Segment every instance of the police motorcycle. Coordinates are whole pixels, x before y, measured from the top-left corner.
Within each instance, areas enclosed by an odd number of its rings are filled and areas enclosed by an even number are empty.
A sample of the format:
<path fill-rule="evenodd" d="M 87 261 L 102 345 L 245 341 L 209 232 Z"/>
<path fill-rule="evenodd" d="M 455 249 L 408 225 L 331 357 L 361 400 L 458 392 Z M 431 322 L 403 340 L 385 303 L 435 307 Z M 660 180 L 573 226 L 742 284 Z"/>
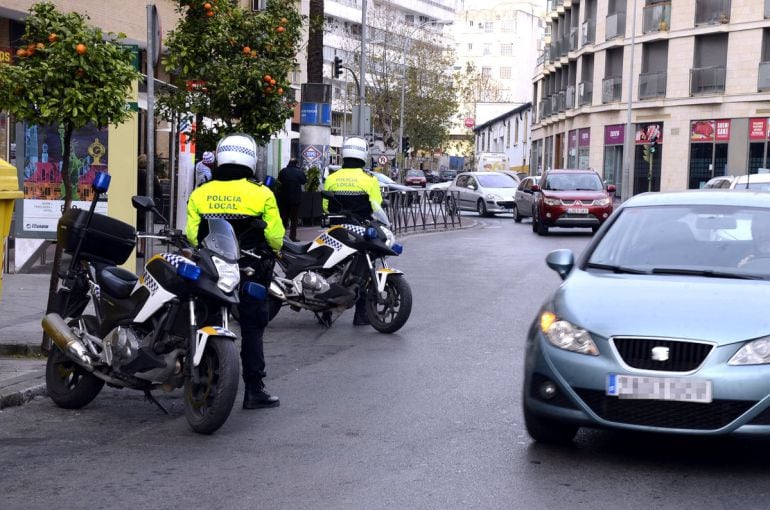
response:
<path fill-rule="evenodd" d="M 137 237 L 133 227 L 120 221 L 94 212 L 98 196 L 108 189 L 110 175 L 99 173 L 94 180 L 95 195 L 89 211 L 71 209 L 59 220 L 56 239 L 72 257 L 68 270 L 62 274 L 62 284 L 56 296 L 56 313 L 48 313 L 42 321 L 44 332 L 55 342 L 46 365 L 47 393 L 58 406 L 70 409 L 82 408 L 96 397 L 104 385 L 143 391 L 147 399 L 169 414 L 150 392 L 184 387 L 184 409 L 187 422 L 196 433 L 209 434 L 220 428 L 230 414 L 239 384 L 239 360 L 235 344 L 236 336 L 228 329 L 226 309 L 238 302 L 239 270 L 237 263 L 239 248 L 231 225 L 223 219 L 209 220 L 209 232 L 199 248 L 191 246 L 181 231 L 165 228 L 157 234 L 139 234 L 140 237 L 157 239 L 174 250 L 149 258 L 140 277 L 118 266 L 126 261 L 134 248 Z M 160 215 L 151 198 L 136 196 L 131 199 L 135 208 Z M 265 295 L 265 287 L 250 283 L 241 290 L 257 297 Z M 84 313 L 90 301 L 93 305 L 93 315 Z"/>
<path fill-rule="evenodd" d="M 394 333 L 408 321 L 412 306 L 412 292 L 403 272 L 389 267 L 387 257 L 400 255 L 404 248 L 397 243 L 386 214 L 378 209 L 368 218 L 359 218 L 347 211 L 326 215 L 324 221 L 325 230 L 311 242 L 293 242 L 285 239 L 282 249 L 276 258 L 273 277 L 268 290 L 269 314 L 271 321 L 284 305 L 295 311 L 308 310 L 314 313 L 321 324 L 328 327 L 346 310 L 354 306 L 359 295 L 366 296 L 366 313 L 372 327 L 382 333 Z M 264 254 L 247 249 L 241 242 L 241 253 L 257 263 L 264 260 Z M 328 200 L 336 200 L 334 192 L 322 191 L 322 196 Z"/>

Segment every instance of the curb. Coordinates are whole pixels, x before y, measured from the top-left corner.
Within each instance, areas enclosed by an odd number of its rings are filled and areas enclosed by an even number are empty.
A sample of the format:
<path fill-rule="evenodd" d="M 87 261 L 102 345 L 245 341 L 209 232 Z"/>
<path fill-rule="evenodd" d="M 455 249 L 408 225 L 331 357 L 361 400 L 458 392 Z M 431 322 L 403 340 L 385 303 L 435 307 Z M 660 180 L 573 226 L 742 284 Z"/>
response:
<path fill-rule="evenodd" d="M 10 407 L 20 406 L 31 400 L 37 396 L 42 396 L 47 395 L 46 385 L 43 377 L 40 377 L 42 382 L 30 386 L 24 382 L 19 383 L 20 388 L 16 389 L 12 386 L 0 393 L 0 410 Z"/>
<path fill-rule="evenodd" d="M 40 345 L 30 344 L 4 344 L 0 343 L 0 356 L 11 356 L 34 357 L 36 358 L 45 357 L 41 350 Z"/>

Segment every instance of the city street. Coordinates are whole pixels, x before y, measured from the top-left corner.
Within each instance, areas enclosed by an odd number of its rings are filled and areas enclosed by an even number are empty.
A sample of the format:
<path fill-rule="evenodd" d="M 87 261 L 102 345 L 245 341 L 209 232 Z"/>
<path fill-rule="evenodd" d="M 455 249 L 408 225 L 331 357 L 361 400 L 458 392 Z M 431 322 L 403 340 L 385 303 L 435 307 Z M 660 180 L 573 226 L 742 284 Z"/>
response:
<path fill-rule="evenodd" d="M 87 407 L 75 412 L 57 408 L 48 398 L 38 397 L 26 405 L 0 410 L 0 507 L 6 509 L 69 508 L 290 508 L 414 508 L 619 509 L 766 508 L 770 485 L 765 468 L 770 442 L 743 439 L 713 440 L 582 430 L 570 448 L 534 444 L 524 429 L 520 399 L 525 335 L 540 305 L 561 279 L 543 263 L 547 251 L 563 247 L 580 252 L 591 239 L 590 230 L 554 230 L 544 238 L 533 234 L 529 220 L 517 225 L 508 214 L 482 219 L 468 213 L 462 224 L 478 221 L 477 227 L 442 233 L 414 234 L 404 238 L 404 255 L 390 260 L 392 266 L 404 271 L 412 289 L 414 305 L 409 323 L 394 335 L 383 335 L 368 327 L 353 327 L 351 309 L 328 329 L 321 327 L 311 313 L 283 309 L 266 332 L 267 388 L 282 398 L 280 408 L 250 411 L 240 409 L 242 389 L 228 422 L 211 437 L 192 433 L 184 419 L 181 391 L 156 396 L 171 411 L 168 417 L 137 392 L 107 388 Z"/>

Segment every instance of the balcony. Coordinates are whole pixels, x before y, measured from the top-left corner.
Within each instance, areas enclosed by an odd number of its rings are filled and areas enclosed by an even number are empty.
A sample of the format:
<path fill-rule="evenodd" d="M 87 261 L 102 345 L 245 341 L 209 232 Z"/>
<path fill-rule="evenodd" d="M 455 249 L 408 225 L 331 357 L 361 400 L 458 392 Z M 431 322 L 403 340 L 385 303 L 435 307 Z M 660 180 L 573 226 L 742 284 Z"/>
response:
<path fill-rule="evenodd" d="M 606 21 L 606 33 L 605 40 L 610 40 L 617 37 L 625 37 L 625 12 L 617 12 L 607 16 Z"/>
<path fill-rule="evenodd" d="M 726 66 L 712 66 L 703 68 L 692 68 L 690 71 L 690 87 L 691 95 L 717 93 L 723 93 L 725 89 L 726 71 Z"/>
<path fill-rule="evenodd" d="M 758 91 L 765 91 L 770 90 L 770 62 L 760 62 L 759 68 Z"/>
<path fill-rule="evenodd" d="M 547 50 L 540 54 L 537 60 L 537 66 L 543 65 L 546 60 L 547 52 Z"/>
<path fill-rule="evenodd" d="M 568 110 L 574 109 L 576 106 L 576 87 L 573 85 L 567 87 L 565 97 L 565 108 Z"/>
<path fill-rule="evenodd" d="M 569 50 L 569 37 L 568 35 L 564 35 L 560 41 L 560 56 L 565 57 L 566 57 Z"/>
<path fill-rule="evenodd" d="M 570 27 L 569 42 L 569 50 L 574 51 L 578 49 L 579 43 L 579 31 L 578 27 Z"/>
<path fill-rule="evenodd" d="M 730 0 L 696 0 L 695 25 L 708 25 L 729 23 L 730 19 L 730 12 L 731 4 Z"/>
<path fill-rule="evenodd" d="M 551 97 L 551 113 L 556 115 L 559 111 L 559 100 L 558 93 L 554 93 Z"/>
<path fill-rule="evenodd" d="M 643 14 L 643 33 L 647 33 L 668 31 L 670 26 L 671 4 L 669 3 L 659 3 L 653 5 L 645 6 Z"/>
<path fill-rule="evenodd" d="M 559 53 L 559 45 L 558 40 L 555 40 L 550 43 L 548 62 L 552 62 L 558 57 Z"/>
<path fill-rule="evenodd" d="M 589 107 L 592 103 L 593 90 L 593 86 L 592 82 L 582 82 L 578 84 L 578 106 L 589 105 Z"/>
<path fill-rule="evenodd" d="M 641 73 L 639 76 L 639 100 L 662 97 L 665 97 L 666 91 L 667 73 L 664 71 L 659 72 Z"/>
<path fill-rule="evenodd" d="M 542 110 L 544 119 L 550 117 L 551 113 L 551 99 L 550 97 L 546 97 L 543 102 Z"/>
<path fill-rule="evenodd" d="M 581 47 L 595 42 L 595 24 L 594 20 L 590 19 L 584 22 L 581 26 Z"/>
<path fill-rule="evenodd" d="M 607 103 L 621 100 L 622 81 L 622 77 L 616 76 L 603 79 L 602 84 L 602 102 Z"/>
<path fill-rule="evenodd" d="M 566 97 L 566 91 L 562 90 L 557 95 L 558 112 L 561 113 L 565 111 Z"/>

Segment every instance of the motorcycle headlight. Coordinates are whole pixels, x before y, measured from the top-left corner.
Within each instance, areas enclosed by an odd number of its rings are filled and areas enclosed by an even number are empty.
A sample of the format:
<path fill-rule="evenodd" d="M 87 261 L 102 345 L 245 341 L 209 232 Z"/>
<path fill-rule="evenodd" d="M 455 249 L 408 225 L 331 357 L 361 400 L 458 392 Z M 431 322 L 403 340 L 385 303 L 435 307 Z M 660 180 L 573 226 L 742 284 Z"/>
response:
<path fill-rule="evenodd" d="M 561 200 L 560 199 L 548 198 L 543 198 L 545 205 L 552 206 L 557 206 L 561 204 Z"/>
<path fill-rule="evenodd" d="M 573 324 L 568 321 L 559 319 L 556 315 L 548 311 L 544 311 L 540 317 L 540 329 L 548 341 L 553 345 L 562 349 L 588 355 L 598 356 L 599 352 L 589 332 Z"/>
<path fill-rule="evenodd" d="M 230 294 L 240 282 L 240 273 L 238 265 L 234 263 L 230 263 L 216 257 L 211 257 L 214 263 L 218 273 L 219 279 L 216 286 L 223 291 Z"/>
<path fill-rule="evenodd" d="M 602 199 L 596 200 L 594 201 L 594 205 L 597 206 L 606 206 L 610 204 L 610 198 L 607 197 Z"/>
<path fill-rule="evenodd" d="M 382 226 L 380 226 L 381 231 L 385 234 L 386 240 L 385 244 L 389 247 L 392 247 L 396 241 L 395 235 L 393 234 L 391 230 L 386 227 Z"/>
<path fill-rule="evenodd" d="M 753 365 L 766 364 L 770 363 L 770 337 L 765 337 L 748 342 L 729 359 L 728 365 Z"/>

